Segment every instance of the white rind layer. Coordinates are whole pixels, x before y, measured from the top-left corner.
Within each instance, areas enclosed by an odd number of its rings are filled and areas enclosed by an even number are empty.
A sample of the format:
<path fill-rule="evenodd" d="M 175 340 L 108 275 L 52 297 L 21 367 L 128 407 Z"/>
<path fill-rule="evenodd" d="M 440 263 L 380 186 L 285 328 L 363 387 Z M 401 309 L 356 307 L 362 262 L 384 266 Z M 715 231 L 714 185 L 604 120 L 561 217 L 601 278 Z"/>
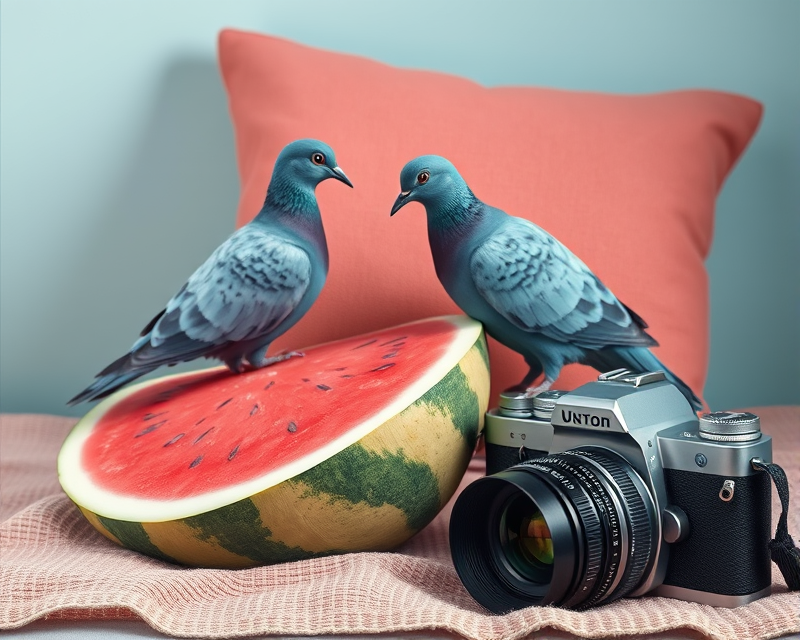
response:
<path fill-rule="evenodd" d="M 101 516 L 132 522 L 160 522 L 185 518 L 214 510 L 251 496 L 297 475 L 332 457 L 359 440 L 415 402 L 440 381 L 457 365 L 479 338 L 483 325 L 467 317 L 454 315 L 437 317 L 399 325 L 398 328 L 440 320 L 450 321 L 456 328 L 451 343 L 441 357 L 409 387 L 383 408 L 343 435 L 299 460 L 273 470 L 255 479 L 197 496 L 168 500 L 156 500 L 129 496 L 104 489 L 95 484 L 81 463 L 81 451 L 99 418 L 124 398 L 148 386 L 172 377 L 187 378 L 195 373 L 176 374 L 140 383 L 124 389 L 102 401 L 82 418 L 65 440 L 58 458 L 58 475 L 62 488 L 75 503 Z M 207 370 L 195 372 L 201 376 Z"/>

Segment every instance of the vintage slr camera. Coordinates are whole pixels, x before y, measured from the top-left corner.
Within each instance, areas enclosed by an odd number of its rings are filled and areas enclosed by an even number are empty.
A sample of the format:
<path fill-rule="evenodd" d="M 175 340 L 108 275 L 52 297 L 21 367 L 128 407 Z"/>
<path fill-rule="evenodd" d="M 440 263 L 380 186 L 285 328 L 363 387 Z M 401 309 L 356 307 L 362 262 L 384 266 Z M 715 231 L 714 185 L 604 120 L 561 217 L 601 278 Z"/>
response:
<path fill-rule="evenodd" d="M 659 372 L 637 374 L 618 369 L 569 393 L 549 392 L 526 408 L 523 397 L 507 393 L 498 408 L 486 415 L 487 476 L 466 487 L 454 505 L 450 527 L 451 553 L 458 575 L 472 596 L 486 608 L 498 614 L 533 605 L 555 605 L 578 610 L 610 602 L 620 597 L 650 594 L 732 608 L 770 594 L 771 576 L 770 553 L 771 496 L 769 474 L 755 470 L 750 461 L 771 462 L 771 438 L 761 434 L 758 416 L 747 413 L 717 412 L 698 417 L 680 391 Z"/>

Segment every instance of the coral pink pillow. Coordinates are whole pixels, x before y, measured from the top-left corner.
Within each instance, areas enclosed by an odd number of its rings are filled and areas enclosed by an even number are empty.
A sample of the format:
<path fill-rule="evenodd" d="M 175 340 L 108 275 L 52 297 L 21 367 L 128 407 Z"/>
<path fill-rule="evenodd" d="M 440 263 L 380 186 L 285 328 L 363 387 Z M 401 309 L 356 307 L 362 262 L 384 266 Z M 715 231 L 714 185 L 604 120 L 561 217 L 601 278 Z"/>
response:
<path fill-rule="evenodd" d="M 275 160 L 282 147 L 293 139 L 312 136 L 330 144 L 355 187 L 352 191 L 334 180 L 321 184 L 317 192 L 330 250 L 330 270 L 325 289 L 308 315 L 274 344 L 276 349 L 300 347 L 432 315 L 460 313 L 436 279 L 427 239 L 424 208 L 414 203 L 390 219 L 389 211 L 399 190 L 399 172 L 407 161 L 421 154 L 440 154 L 451 160 L 479 198 L 512 214 L 530 219 L 562 240 L 628 305 L 649 322 L 651 334 L 660 342 L 655 354 L 699 394 L 703 393 L 709 350 L 709 296 L 704 261 L 711 245 L 715 196 L 757 127 L 763 109 L 756 101 L 740 96 L 702 90 L 646 95 L 614 95 L 525 87 L 486 88 L 466 79 L 440 73 L 400 69 L 364 58 L 321 50 L 268 36 L 225 29 L 219 39 L 220 62 L 234 124 L 242 189 L 237 224 L 246 224 L 260 209 Z M 493 394 L 520 381 L 527 369 L 521 357 L 495 342 L 490 342 Z M 556 386 L 571 388 L 597 375 L 590 368 L 574 365 L 565 368 Z"/>

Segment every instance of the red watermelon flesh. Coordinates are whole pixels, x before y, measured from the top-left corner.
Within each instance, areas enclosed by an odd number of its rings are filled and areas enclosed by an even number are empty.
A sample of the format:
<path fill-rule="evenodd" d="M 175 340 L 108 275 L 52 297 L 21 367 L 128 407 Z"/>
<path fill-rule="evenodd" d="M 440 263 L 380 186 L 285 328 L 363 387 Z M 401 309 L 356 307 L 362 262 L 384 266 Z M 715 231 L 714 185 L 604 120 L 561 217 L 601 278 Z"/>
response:
<path fill-rule="evenodd" d="M 467 336 L 463 329 L 473 321 L 455 316 L 424 321 L 305 349 L 305 357 L 295 357 L 267 368 L 236 375 L 221 367 L 177 376 L 178 385 L 171 376 L 133 386 L 104 401 L 88 414 L 65 444 L 62 458 L 80 459 L 80 471 L 70 464 L 70 473 L 61 477 L 66 491 L 88 497 L 81 506 L 110 517 L 129 519 L 135 513 L 154 521 L 189 516 L 241 499 L 299 474 L 347 447 L 421 396 L 431 386 L 428 376 L 441 377 L 454 365 L 448 351 L 463 353 L 480 333 L 480 326 Z"/>
<path fill-rule="evenodd" d="M 205 493 L 208 487 L 245 482 L 272 470 L 292 463 L 350 431 L 352 425 L 370 416 L 408 387 L 441 356 L 447 345 L 439 338 L 450 330 L 444 321 L 425 325 L 411 338 L 396 330 L 308 349 L 303 357 L 294 357 L 275 366 L 237 376 L 224 370 L 202 371 L 195 378 L 175 388 L 167 379 L 129 396 L 109 411 L 83 447 L 83 462 L 93 482 L 111 491 L 155 499 L 185 498 Z M 213 400 L 207 392 L 210 382 L 215 383 Z M 131 422 L 132 415 L 142 416 L 139 422 Z M 124 475 L 116 472 L 124 467 L 128 470 Z"/>

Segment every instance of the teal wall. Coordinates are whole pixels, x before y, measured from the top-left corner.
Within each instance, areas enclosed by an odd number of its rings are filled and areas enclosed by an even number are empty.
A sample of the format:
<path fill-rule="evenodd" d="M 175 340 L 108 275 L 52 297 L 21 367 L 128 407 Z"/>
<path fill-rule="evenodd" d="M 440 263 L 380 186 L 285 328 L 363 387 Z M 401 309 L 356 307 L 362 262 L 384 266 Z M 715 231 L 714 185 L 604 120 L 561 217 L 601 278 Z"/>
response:
<path fill-rule="evenodd" d="M 713 408 L 800 402 L 800 2 L 790 0 L 516 1 L 377 2 L 372 0 L 310 0 L 303 2 L 252 0 L 1 0 L 0 19 L 0 411 L 78 414 L 86 408 L 67 409 L 63 402 L 86 385 L 98 370 L 126 350 L 141 328 L 218 243 L 232 231 L 238 191 L 232 132 L 215 58 L 216 33 L 229 26 L 275 34 L 323 48 L 365 55 L 396 65 L 440 70 L 467 76 L 487 85 L 520 84 L 631 93 L 702 87 L 742 93 L 760 100 L 766 107 L 763 125 L 719 197 L 715 241 L 709 264 L 712 301 L 711 362 L 705 397 Z"/>

